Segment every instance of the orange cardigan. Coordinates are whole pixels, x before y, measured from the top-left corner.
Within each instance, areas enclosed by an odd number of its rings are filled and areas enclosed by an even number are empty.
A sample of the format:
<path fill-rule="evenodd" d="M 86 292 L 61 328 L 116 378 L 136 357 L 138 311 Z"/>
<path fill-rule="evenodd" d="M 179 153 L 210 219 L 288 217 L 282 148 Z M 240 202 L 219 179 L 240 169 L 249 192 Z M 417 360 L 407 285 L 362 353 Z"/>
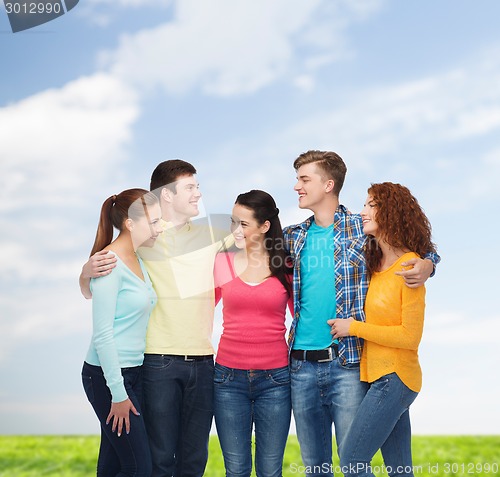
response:
<path fill-rule="evenodd" d="M 402 270 L 401 263 L 412 258 L 419 258 L 415 253 L 406 253 L 387 269 L 373 274 L 370 281 L 365 303 L 366 322 L 353 321 L 350 326 L 349 334 L 365 339 L 360 365 L 361 381 L 372 382 L 387 374 L 395 372 L 407 387 L 416 392 L 420 391 L 422 383 L 422 374 L 418 359 L 418 346 L 422 337 L 425 303 L 425 286 L 413 289 L 406 286 L 402 277 L 395 275 L 396 271 Z"/>

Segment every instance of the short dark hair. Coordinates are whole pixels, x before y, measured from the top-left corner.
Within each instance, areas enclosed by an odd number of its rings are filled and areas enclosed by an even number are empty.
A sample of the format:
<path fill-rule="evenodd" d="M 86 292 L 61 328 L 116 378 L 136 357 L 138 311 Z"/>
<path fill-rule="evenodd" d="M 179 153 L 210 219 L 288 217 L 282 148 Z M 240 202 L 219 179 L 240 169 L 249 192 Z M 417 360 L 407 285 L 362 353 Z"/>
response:
<path fill-rule="evenodd" d="M 339 196 L 341 190 L 346 176 L 347 168 L 342 158 L 337 153 L 329 151 L 310 150 L 301 154 L 294 162 L 294 167 L 297 171 L 301 166 L 312 163 L 315 163 L 323 174 L 329 179 L 334 180 L 334 186 L 333 193 L 337 196 Z"/>
<path fill-rule="evenodd" d="M 150 190 L 159 192 L 163 187 L 167 187 L 175 193 L 175 184 L 181 177 L 195 175 L 197 172 L 193 165 L 185 161 L 176 159 L 160 162 L 152 173 L 150 184 Z"/>

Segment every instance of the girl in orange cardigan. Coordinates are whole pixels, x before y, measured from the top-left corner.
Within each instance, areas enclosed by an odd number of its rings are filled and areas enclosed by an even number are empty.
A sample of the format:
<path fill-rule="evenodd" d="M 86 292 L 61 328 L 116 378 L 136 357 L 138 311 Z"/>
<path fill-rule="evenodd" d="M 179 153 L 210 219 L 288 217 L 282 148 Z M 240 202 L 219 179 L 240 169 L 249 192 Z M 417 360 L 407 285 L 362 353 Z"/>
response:
<path fill-rule="evenodd" d="M 372 185 L 368 190 L 368 196 L 362 212 L 363 229 L 368 238 L 365 248 L 365 257 L 370 279 L 370 283 L 365 303 L 366 323 L 351 319 L 333 321 L 332 332 L 334 337 L 356 336 L 365 339 L 360 366 L 361 380 L 370 383 L 369 389 L 345 438 L 341 469 L 345 476 L 372 476 L 371 461 L 377 450 L 381 449 L 387 471 L 390 476 L 412 476 L 411 435 L 409 407 L 420 391 L 422 379 L 417 352 L 423 329 L 425 301 L 425 287 L 408 288 L 398 273 L 403 270 L 402 263 L 431 251 L 435 253 L 435 247 L 431 240 L 431 226 L 419 204 L 406 187 L 388 182 Z"/>

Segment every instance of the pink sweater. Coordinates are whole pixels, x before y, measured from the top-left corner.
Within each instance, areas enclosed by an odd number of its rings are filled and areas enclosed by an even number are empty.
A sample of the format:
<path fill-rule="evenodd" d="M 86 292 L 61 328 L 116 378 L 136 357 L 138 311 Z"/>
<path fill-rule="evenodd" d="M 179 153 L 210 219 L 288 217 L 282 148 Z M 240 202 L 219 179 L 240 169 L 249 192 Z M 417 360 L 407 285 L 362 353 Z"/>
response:
<path fill-rule="evenodd" d="M 217 255 L 215 266 L 216 304 L 222 297 L 223 305 L 223 333 L 220 340 L 216 358 L 217 363 L 232 368 L 248 370 L 272 369 L 287 366 L 288 362 L 288 351 L 285 339 L 285 320 L 286 306 L 292 302 L 283 286 L 276 277 L 271 277 L 257 285 L 249 285 L 236 276 L 233 269 L 234 253 Z"/>

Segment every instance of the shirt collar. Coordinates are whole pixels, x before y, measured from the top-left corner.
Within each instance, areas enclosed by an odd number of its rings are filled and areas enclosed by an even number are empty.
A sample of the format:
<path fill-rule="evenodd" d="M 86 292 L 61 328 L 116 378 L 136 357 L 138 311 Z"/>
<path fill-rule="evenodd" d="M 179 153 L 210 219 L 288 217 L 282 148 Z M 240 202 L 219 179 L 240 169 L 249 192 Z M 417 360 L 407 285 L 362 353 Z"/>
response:
<path fill-rule="evenodd" d="M 307 230 L 311 225 L 311 224 L 314 220 L 314 215 L 308 218 L 303 222 L 297 225 L 300 229 Z M 344 205 L 340 204 L 339 204 L 335 212 L 335 214 L 340 213 L 344 215 L 348 215 L 348 211 L 347 209 Z"/>
<path fill-rule="evenodd" d="M 164 232 L 171 235 L 176 235 L 188 232 L 191 230 L 192 226 L 191 222 L 189 221 L 180 227 L 176 227 L 172 222 L 161 219 L 161 224 Z"/>

